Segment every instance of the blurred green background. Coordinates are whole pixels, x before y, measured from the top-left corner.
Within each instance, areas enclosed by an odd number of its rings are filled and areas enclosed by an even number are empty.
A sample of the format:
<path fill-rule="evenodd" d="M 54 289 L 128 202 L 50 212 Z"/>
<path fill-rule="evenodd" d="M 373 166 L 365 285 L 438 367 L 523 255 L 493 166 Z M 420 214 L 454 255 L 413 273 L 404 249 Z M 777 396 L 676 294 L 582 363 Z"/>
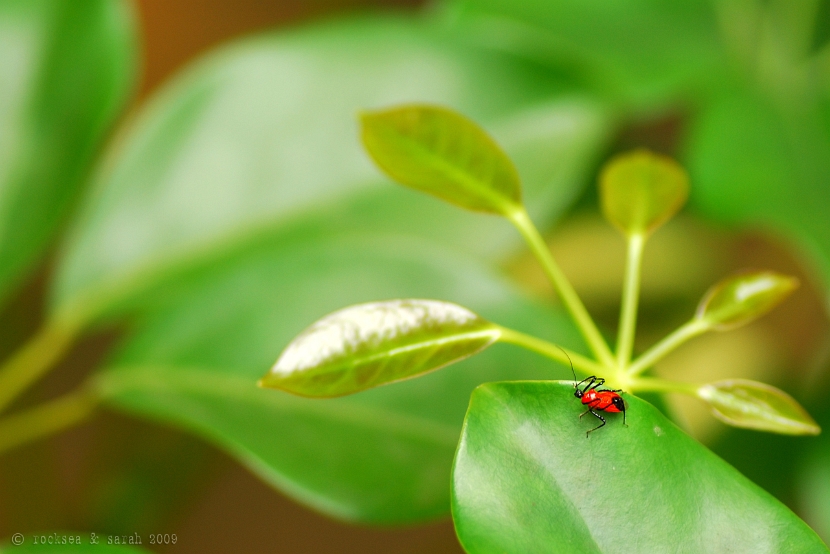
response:
<path fill-rule="evenodd" d="M 797 398 L 824 427 L 830 424 L 828 364 L 830 357 L 830 2 L 823 0 L 630 0 L 613 4 L 596 0 L 454 0 L 425 6 L 413 1 L 146 0 L 103 3 L 82 10 L 69 2 L 0 3 L 0 229 L 1 353 L 9 355 L 47 320 L 78 313 L 90 329 L 51 374 L 12 406 L 21 410 L 71 390 L 104 364 L 113 390 L 109 407 L 83 426 L 0 455 L 0 536 L 63 528 L 112 533 L 176 532 L 180 540 L 170 552 L 461 552 L 447 518 L 401 530 L 340 523 L 290 500 L 237 462 L 321 510 L 344 516 L 301 483 L 323 477 L 303 475 L 303 465 L 326 467 L 325 450 L 350 430 L 334 431 L 306 454 L 286 458 L 262 445 L 286 440 L 285 450 L 304 453 L 303 426 L 295 435 L 277 419 L 249 438 L 233 434 L 273 414 L 252 408 L 234 421 L 233 407 L 165 382 L 172 370 L 255 381 L 294 333 L 348 299 L 382 299 L 402 290 L 466 300 L 497 320 L 569 343 L 575 334 L 564 322 L 543 323 L 556 308 L 540 270 L 503 222 L 457 211 L 393 187 L 368 164 L 357 146 L 356 110 L 406 100 L 443 102 L 482 122 L 513 155 L 522 174 L 530 213 L 547 233 L 554 255 L 604 329 L 615 330 L 624 262 L 624 242 L 598 215 L 594 182 L 600 163 L 616 152 L 643 146 L 677 157 L 692 176 L 690 206 L 655 236 L 646 249 L 637 351 L 684 323 L 709 285 L 732 271 L 753 267 L 797 275 L 803 286 L 773 313 L 738 331 L 699 338 L 659 364 L 657 374 L 697 382 L 739 376 L 776 384 Z M 830 541 L 830 439 L 785 437 L 727 428 L 691 399 L 669 397 L 665 408 L 677 423 L 791 508 Z M 394 407 L 458 424 L 474 381 L 565 374 L 528 355 L 504 349 L 485 362 L 335 408 Z M 433 521 L 441 495 L 417 511 L 390 520 Z M 331 458 L 354 456 L 359 444 L 333 445 Z M 376 522 L 381 508 L 344 517 Z M 287 466 L 302 492 L 279 480 Z M 436 468 L 444 464 L 451 446 L 435 453 Z M 366 439 L 382 451 L 383 439 Z"/>

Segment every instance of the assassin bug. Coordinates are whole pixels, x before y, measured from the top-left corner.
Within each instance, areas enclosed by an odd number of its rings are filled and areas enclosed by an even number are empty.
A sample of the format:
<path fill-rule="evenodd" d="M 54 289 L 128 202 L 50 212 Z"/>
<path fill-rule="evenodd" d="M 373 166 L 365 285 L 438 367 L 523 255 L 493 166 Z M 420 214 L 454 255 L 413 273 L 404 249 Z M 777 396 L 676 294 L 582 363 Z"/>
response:
<path fill-rule="evenodd" d="M 587 411 L 579 415 L 580 420 L 585 415 L 590 413 L 603 422 L 596 427 L 586 432 L 586 438 L 589 438 L 590 433 L 606 425 L 606 419 L 596 411 L 615 413 L 622 412 L 624 419 L 623 424 L 626 425 L 625 418 L 626 406 L 624 400 L 618 393 L 623 392 L 620 390 L 611 390 L 609 389 L 599 390 L 599 387 L 604 385 L 606 379 L 591 376 L 577 383 L 572 361 L 566 351 L 560 347 L 567 356 L 569 360 L 574 378 L 575 397 L 581 399 L 582 404 L 588 407 Z M 578 388 L 584 384 L 583 389 Z"/>

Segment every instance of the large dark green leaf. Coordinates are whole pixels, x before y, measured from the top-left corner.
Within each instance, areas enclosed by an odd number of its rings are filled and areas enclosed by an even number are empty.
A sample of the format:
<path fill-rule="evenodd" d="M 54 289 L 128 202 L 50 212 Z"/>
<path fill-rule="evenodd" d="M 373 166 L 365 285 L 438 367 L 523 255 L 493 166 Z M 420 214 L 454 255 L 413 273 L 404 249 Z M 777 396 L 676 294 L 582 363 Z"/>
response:
<path fill-rule="evenodd" d="M 578 344 L 575 331 L 563 315 L 529 305 L 498 280 L 466 259 L 405 240 L 357 238 L 337 240 L 274 240 L 231 257 L 209 271 L 188 273 L 173 289 L 161 287 L 153 292 L 154 302 L 134 328 L 135 333 L 99 380 L 100 389 L 111 405 L 182 426 L 225 448 L 267 481 L 317 509 L 342 518 L 373 522 L 398 523 L 440 516 L 448 513 L 450 468 L 469 395 L 477 384 L 496 379 L 547 376 L 557 371 L 551 362 L 511 346 L 495 345 L 475 357 L 426 376 L 337 399 L 303 399 L 283 392 L 256 388 L 256 381 L 301 328 L 336 308 L 372 299 L 406 296 L 445 298 L 464 304 L 489 319 L 524 330 L 538 332 L 564 344 Z"/>
<path fill-rule="evenodd" d="M 543 222 L 572 198 L 595 146 L 604 137 L 604 116 L 589 103 L 573 101 L 527 105 L 544 99 L 555 89 L 539 73 L 514 61 L 457 47 L 419 23 L 395 19 L 359 19 L 333 23 L 287 34 L 265 36 L 230 46 L 203 60 L 162 93 L 138 117 L 114 151 L 76 225 L 59 271 L 55 293 L 57 308 L 73 314 L 104 311 L 118 299 L 130 297 L 145 285 L 260 235 L 272 233 L 326 207 L 329 232 L 352 227 L 436 236 L 489 253 L 504 251 L 505 237 L 515 237 L 508 224 L 447 208 L 436 201 L 386 184 L 363 152 L 358 139 L 357 111 L 407 101 L 442 103 L 460 109 L 474 118 L 495 121 L 495 132 L 505 134 L 524 162 L 518 169 L 530 174 L 529 193 L 548 200 L 555 191 L 559 199 L 550 205 L 539 204 Z M 553 147 L 543 160 L 522 153 Z"/>
<path fill-rule="evenodd" d="M 652 406 L 635 397 L 628 397 L 628 427 L 623 427 L 620 416 L 608 414 L 608 425 L 586 439 L 584 431 L 597 420 L 585 421 L 578 417 L 583 410 L 569 383 L 490 383 L 477 389 L 472 397 L 453 472 L 453 513 L 459 538 L 470 554 L 545 552 L 593 553 L 610 552 L 718 552 L 813 553 L 829 551 L 816 534 L 791 511 L 672 424 Z"/>
<path fill-rule="evenodd" d="M 135 39 L 130 6 L 123 0 L 92 0 L 79 3 L 68 0 L 6 0 L 0 3 L 0 297 L 4 297 L 42 252 L 58 226 L 84 180 L 104 134 L 123 105 L 134 81 L 135 63 Z"/>
<path fill-rule="evenodd" d="M 610 3 L 602 0 L 456 0 L 448 2 L 447 15 L 452 26 L 485 46 L 510 52 L 566 70 L 580 78 L 582 84 L 602 93 L 610 93 L 612 101 L 618 102 L 621 98 L 658 101 L 695 80 L 712 78 L 720 65 L 720 44 L 715 16 L 710 3 L 703 0 L 680 0 L 669 2 L 658 0 L 625 0 Z"/>

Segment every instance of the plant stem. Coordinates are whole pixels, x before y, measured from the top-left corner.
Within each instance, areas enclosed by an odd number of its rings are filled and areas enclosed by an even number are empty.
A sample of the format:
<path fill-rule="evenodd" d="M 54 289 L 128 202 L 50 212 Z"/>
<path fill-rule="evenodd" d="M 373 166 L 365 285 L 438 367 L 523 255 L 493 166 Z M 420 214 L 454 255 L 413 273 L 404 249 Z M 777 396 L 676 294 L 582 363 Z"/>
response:
<path fill-rule="evenodd" d="M 87 419 L 94 410 L 98 401 L 97 397 L 86 390 L 81 390 L 42 404 L 30 409 L 12 415 L 0 420 L 0 453 L 4 452 L 20 445 L 71 427 Z"/>
<path fill-rule="evenodd" d="M 611 351 L 574 289 L 554 260 L 546 244 L 523 207 L 511 213 L 508 217 L 522 235 L 558 293 L 589 347 L 600 362 L 608 368 L 614 368 L 616 365 Z"/>
<path fill-rule="evenodd" d="M 79 327 L 58 321 L 53 321 L 45 326 L 5 362 L 0 369 L 0 411 L 4 410 L 16 397 L 50 369 L 53 365 L 70 347 L 78 331 Z"/>
<path fill-rule="evenodd" d="M 588 375 L 593 375 L 602 376 L 606 372 L 604 368 L 595 362 L 581 355 L 561 347 L 553 343 L 522 333 L 518 331 L 502 327 L 500 340 L 504 342 L 519 346 L 560 362 L 570 367 L 571 361 L 575 368 Z"/>
<path fill-rule="evenodd" d="M 626 266 L 618 333 L 617 350 L 617 364 L 620 369 L 626 368 L 630 360 L 635 335 L 637 312 L 639 297 L 642 255 L 646 238 L 645 234 L 639 233 L 628 236 Z"/>
<path fill-rule="evenodd" d="M 669 381 L 661 379 L 647 378 L 632 379 L 629 383 L 629 388 L 633 391 L 660 392 L 678 392 L 697 396 L 697 392 L 701 385 L 688 383 Z"/>
<path fill-rule="evenodd" d="M 708 324 L 699 319 L 695 318 L 685 324 L 669 335 L 642 355 L 632 363 L 628 370 L 629 375 L 634 376 L 638 375 L 650 367 L 668 353 L 684 342 L 710 329 Z"/>

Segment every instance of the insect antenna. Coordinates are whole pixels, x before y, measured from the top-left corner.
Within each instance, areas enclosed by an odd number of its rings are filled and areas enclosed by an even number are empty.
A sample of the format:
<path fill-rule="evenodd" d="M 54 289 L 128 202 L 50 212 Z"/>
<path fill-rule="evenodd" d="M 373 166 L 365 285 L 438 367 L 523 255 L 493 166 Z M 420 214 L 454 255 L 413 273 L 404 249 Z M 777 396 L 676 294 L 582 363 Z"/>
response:
<path fill-rule="evenodd" d="M 571 359 L 569 355 L 565 349 L 557 344 L 556 346 L 565 354 L 568 359 L 569 360 L 572 371 L 574 378 L 574 388 L 578 387 L 577 386 L 577 379 L 575 373 L 574 367 Z"/>

